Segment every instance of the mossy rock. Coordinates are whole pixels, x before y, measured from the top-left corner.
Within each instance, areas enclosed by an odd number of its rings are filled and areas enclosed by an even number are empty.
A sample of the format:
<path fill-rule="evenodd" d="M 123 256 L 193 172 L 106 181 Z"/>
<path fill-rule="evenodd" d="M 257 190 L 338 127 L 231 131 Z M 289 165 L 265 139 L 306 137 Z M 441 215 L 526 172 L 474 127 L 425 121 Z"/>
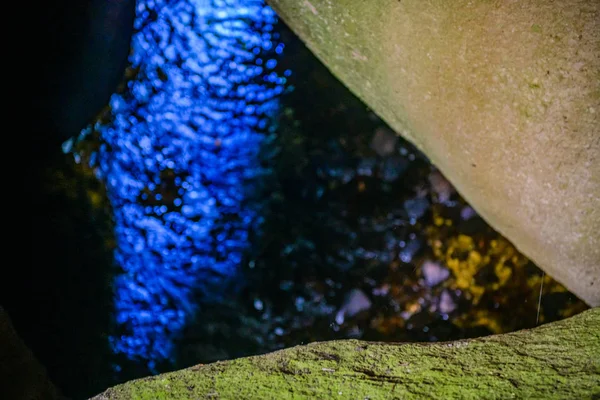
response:
<path fill-rule="evenodd" d="M 421 149 L 486 220 L 550 275 L 593 307 L 600 303 L 600 0 L 520 1 L 326 0 L 268 0 L 274 9 L 331 71 L 394 129 Z"/>
<path fill-rule="evenodd" d="M 465 399 L 590 399 L 600 397 L 600 308 L 595 308 L 568 319 L 513 333 L 452 342 L 403 344 L 344 340 L 309 344 L 258 356 L 197 366 L 179 371 L 132 381 L 110 389 L 91 400 L 160 399 L 409 399 L 417 398 L 440 399 L 456 398 Z"/>

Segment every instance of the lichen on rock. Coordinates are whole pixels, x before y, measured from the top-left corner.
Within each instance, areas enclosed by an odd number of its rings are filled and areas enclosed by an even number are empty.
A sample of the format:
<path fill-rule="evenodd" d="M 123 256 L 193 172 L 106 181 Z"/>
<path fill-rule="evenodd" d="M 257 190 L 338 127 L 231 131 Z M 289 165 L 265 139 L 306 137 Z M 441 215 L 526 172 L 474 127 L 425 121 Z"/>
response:
<path fill-rule="evenodd" d="M 570 398 L 585 399 L 600 394 L 600 308 L 595 308 L 568 319 L 519 332 L 445 343 L 413 344 L 370 342 L 354 340 L 324 342 L 295 347 L 264 355 L 191 367 L 183 370 L 133 381 L 109 389 L 91 400 L 216 398 L 214 399 L 263 399 L 267 398 L 288 399 L 358 399 L 421 398 L 442 399 L 449 398 L 482 399 L 529 398 L 560 399 Z"/>

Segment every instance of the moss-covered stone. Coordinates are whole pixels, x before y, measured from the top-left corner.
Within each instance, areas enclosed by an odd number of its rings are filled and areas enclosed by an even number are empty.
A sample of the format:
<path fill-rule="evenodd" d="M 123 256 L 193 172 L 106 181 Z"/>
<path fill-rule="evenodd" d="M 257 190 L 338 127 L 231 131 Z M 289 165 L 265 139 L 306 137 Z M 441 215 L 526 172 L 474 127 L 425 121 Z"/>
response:
<path fill-rule="evenodd" d="M 412 344 L 369 342 L 354 340 L 325 342 L 296 347 L 264 355 L 197 366 L 179 371 L 133 381 L 114 387 L 97 396 L 92 400 L 167 399 L 392 399 L 432 398 L 493 399 L 522 398 L 535 399 L 590 399 L 600 394 L 600 308 L 595 308 L 568 319 L 538 327 L 534 329 L 476 339 L 442 343 Z"/>
<path fill-rule="evenodd" d="M 421 149 L 486 220 L 550 275 L 592 306 L 600 305 L 600 128 L 600 2 L 596 0 L 571 0 L 556 2 L 537 0 L 524 2 L 479 0 L 441 1 L 407 0 L 389 1 L 338 0 L 268 0 L 287 23 L 332 72 L 398 132 Z"/>

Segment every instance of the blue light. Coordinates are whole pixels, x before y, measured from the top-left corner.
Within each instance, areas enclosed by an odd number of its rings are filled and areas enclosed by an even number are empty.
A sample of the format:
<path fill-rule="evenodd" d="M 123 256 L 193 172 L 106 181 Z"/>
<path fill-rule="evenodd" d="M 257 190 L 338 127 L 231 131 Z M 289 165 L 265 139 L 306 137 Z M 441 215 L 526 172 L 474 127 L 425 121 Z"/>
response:
<path fill-rule="evenodd" d="M 275 68 L 277 64 L 277 60 L 273 59 L 271 59 L 267 61 L 266 66 L 267 69 L 271 69 Z"/>
<path fill-rule="evenodd" d="M 264 75 L 259 60 L 268 59 L 267 69 L 275 68 L 277 62 L 273 57 L 282 52 L 283 46 L 277 42 L 273 26 L 277 21 L 275 13 L 260 0 L 139 0 L 130 61 L 137 74 L 129 83 L 127 91 L 111 98 L 112 117 L 109 123 L 97 127 L 103 143 L 95 158 L 100 176 L 105 182 L 114 211 L 116 244 L 115 261 L 123 271 L 114 281 L 116 316 L 120 331 L 110 338 L 114 351 L 143 362 L 152 370 L 161 362 L 170 360 L 175 341 L 188 320 L 196 310 L 195 296 L 203 291 L 203 272 L 219 273 L 225 280 L 233 276 L 244 259 L 249 232 L 260 232 L 262 205 L 255 198 L 256 183 L 267 173 L 258 156 L 279 109 L 277 98 L 283 92 L 282 81 L 274 72 Z M 162 190 L 170 185 L 169 196 Z"/>

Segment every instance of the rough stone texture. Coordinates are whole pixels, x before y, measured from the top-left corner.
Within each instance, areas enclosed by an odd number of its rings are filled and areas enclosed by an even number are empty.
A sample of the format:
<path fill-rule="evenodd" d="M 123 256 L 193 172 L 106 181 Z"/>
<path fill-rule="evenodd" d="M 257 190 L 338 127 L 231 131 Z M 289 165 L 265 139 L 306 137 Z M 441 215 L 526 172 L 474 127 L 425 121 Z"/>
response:
<path fill-rule="evenodd" d="M 109 389 L 92 400 L 157 399 L 409 399 L 415 398 L 440 399 L 456 398 L 465 399 L 590 399 L 600 397 L 600 308 L 595 308 L 568 319 L 519 332 L 461 341 L 430 344 L 396 344 L 352 340 L 325 342 L 296 347 L 264 355 L 192 367 L 179 371 L 133 381 Z"/>
<path fill-rule="evenodd" d="M 530 1 L 502 0 L 373 0 L 268 0 L 277 12 L 334 74 L 371 107 L 399 133 L 415 144 L 439 167 L 458 190 L 488 222 L 549 274 L 593 307 L 600 303 L 600 0 Z"/>
<path fill-rule="evenodd" d="M 57 400 L 64 399 L 50 381 L 45 370 L 18 336 L 5 310 L 0 305 L 0 399 L 21 400 Z"/>

